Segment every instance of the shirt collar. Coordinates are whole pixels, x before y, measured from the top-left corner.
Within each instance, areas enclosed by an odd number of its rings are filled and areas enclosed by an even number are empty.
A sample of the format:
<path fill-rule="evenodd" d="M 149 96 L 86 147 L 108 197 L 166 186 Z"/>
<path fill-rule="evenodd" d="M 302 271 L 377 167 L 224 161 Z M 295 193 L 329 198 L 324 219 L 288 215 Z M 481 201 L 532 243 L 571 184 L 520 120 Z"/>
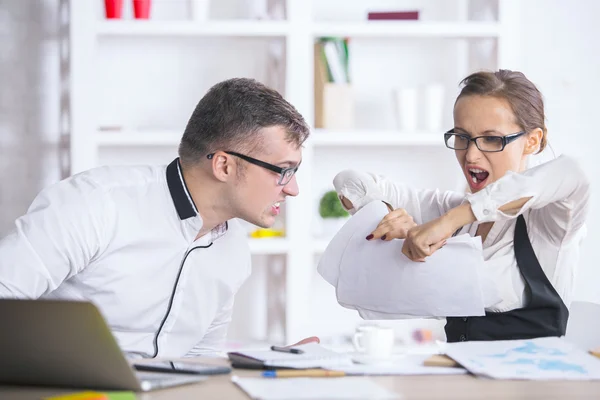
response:
<path fill-rule="evenodd" d="M 198 215 L 198 212 L 184 180 L 180 165 L 179 158 L 177 158 L 167 166 L 166 173 L 167 183 L 174 204 L 181 221 Z"/>
<path fill-rule="evenodd" d="M 179 158 L 177 158 L 167 166 L 166 173 L 168 187 L 177 212 L 181 220 L 185 220 L 197 216 L 201 218 L 185 182 L 181 168 Z M 224 222 L 216 227 L 211 231 L 210 240 L 213 241 L 224 235 L 228 229 L 228 223 Z"/>

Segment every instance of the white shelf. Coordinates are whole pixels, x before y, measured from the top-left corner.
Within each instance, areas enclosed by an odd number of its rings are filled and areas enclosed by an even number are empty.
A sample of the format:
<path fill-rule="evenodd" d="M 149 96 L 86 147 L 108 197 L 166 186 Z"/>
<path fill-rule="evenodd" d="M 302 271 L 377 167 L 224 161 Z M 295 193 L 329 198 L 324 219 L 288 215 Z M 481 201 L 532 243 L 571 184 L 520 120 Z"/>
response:
<path fill-rule="evenodd" d="M 388 21 L 335 21 L 315 20 L 321 13 L 311 0 L 284 0 L 288 21 L 228 20 L 214 20 L 200 23 L 189 20 L 170 21 L 152 20 L 105 20 L 99 18 L 98 8 L 93 1 L 68 0 L 71 12 L 70 31 L 71 160 L 72 172 L 78 172 L 96 166 L 102 157 L 112 160 L 113 153 L 119 159 L 132 149 L 139 153 L 147 152 L 152 159 L 160 153 L 176 151 L 184 130 L 182 125 L 160 125 L 153 129 L 136 128 L 136 121 L 145 121 L 142 107 L 121 131 L 98 131 L 98 106 L 102 103 L 94 89 L 103 57 L 118 56 L 123 41 L 146 41 L 150 46 L 157 39 L 169 40 L 169 45 L 186 47 L 192 41 L 205 38 L 203 46 L 224 56 L 226 61 L 248 63 L 248 71 L 256 70 L 253 61 L 230 53 L 230 49 L 212 48 L 211 43 L 217 38 L 237 39 L 240 46 L 249 39 L 264 41 L 274 38 L 285 43 L 284 72 L 280 77 L 286 97 L 311 123 L 314 117 L 313 68 L 313 41 L 318 37 L 337 36 L 370 40 L 390 39 L 390 45 L 404 39 L 416 48 L 408 56 L 419 56 L 419 41 L 423 39 L 453 40 L 456 47 L 456 59 L 445 61 L 452 63 L 451 72 L 456 70 L 455 79 L 462 78 L 472 65 L 479 65 L 478 55 L 495 60 L 495 68 L 506 68 L 514 64 L 514 44 L 517 39 L 510 28 L 510 22 L 516 20 L 518 8 L 513 0 L 498 0 L 498 22 Z M 443 132 L 402 132 L 390 130 L 359 130 L 333 131 L 317 129 L 309 137 L 304 154 L 303 174 L 297 176 L 304 193 L 286 206 L 285 220 L 289 238 L 248 238 L 251 254 L 284 256 L 286 268 L 285 335 L 287 343 L 312 334 L 314 329 L 310 298 L 315 295 L 311 267 L 315 255 L 322 254 L 330 242 L 329 238 L 312 237 L 311 215 L 314 211 L 314 167 L 317 163 L 314 150 L 328 151 L 340 148 L 347 149 L 369 150 L 374 158 L 383 147 L 422 146 L 431 149 L 444 147 Z M 222 69 L 204 54 L 194 54 L 195 59 L 210 67 L 210 75 L 198 77 L 199 82 L 210 83 L 215 76 L 229 77 L 235 69 Z M 468 44 L 467 39 L 487 38 L 498 39 L 494 50 L 479 51 Z M 461 0 L 457 6 L 457 19 L 468 17 L 469 2 Z M 160 63 L 163 52 L 147 50 Z M 186 54 L 173 51 L 172 57 L 181 57 L 180 62 L 186 62 Z M 437 58 L 435 54 L 422 60 L 428 63 Z M 162 4 L 161 9 L 173 5 L 173 11 L 180 5 Z M 167 124 L 173 121 L 166 117 L 160 120 Z M 333 4 L 332 13 L 339 11 Z M 437 73 L 438 69 L 423 71 Z M 377 74 L 377 63 L 372 67 Z M 160 126 L 174 127 L 163 130 Z"/>
<path fill-rule="evenodd" d="M 204 23 L 185 21 L 124 20 L 118 21 L 104 20 L 97 23 L 96 32 L 97 36 L 203 36 L 212 37 L 216 36 L 229 37 L 270 37 L 287 36 L 289 24 L 285 21 L 256 21 L 234 20 L 211 21 Z"/>
<path fill-rule="evenodd" d="M 501 31 L 499 23 L 479 22 L 432 22 L 410 21 L 367 21 L 365 22 L 343 23 L 338 22 L 320 23 L 314 24 L 312 31 L 314 36 L 318 37 L 333 36 L 356 37 L 408 37 L 412 38 L 416 37 L 429 38 L 471 38 L 498 37 Z"/>
<path fill-rule="evenodd" d="M 204 23 L 199 23 L 191 21 L 180 21 L 104 20 L 97 23 L 96 32 L 98 36 L 212 36 L 235 37 L 271 37 L 286 36 L 289 32 L 289 23 L 285 21 L 264 21 L 232 20 L 212 21 Z M 317 23 L 305 26 L 315 37 L 328 36 L 373 37 L 397 37 L 464 38 L 497 37 L 500 31 L 499 23 L 479 22 L 453 22 L 391 21 L 366 21 L 360 22 L 342 23 L 338 22 L 324 23 Z"/>
<path fill-rule="evenodd" d="M 96 135 L 96 145 L 103 147 L 120 147 L 143 146 L 149 147 L 156 146 L 158 147 L 163 146 L 178 146 L 184 130 L 145 131 L 132 131 L 124 130 L 122 131 L 99 131 Z"/>
<path fill-rule="evenodd" d="M 251 254 L 256 255 L 282 254 L 286 254 L 289 249 L 289 243 L 287 239 L 283 238 L 265 238 L 257 239 L 253 238 L 249 239 L 249 243 Z"/>
<path fill-rule="evenodd" d="M 442 133 L 415 132 L 414 133 L 393 131 L 373 131 L 369 130 L 361 131 L 331 131 L 316 129 L 309 139 L 310 143 L 315 147 L 328 146 L 443 146 L 444 144 Z"/>
<path fill-rule="evenodd" d="M 442 133 L 416 132 L 412 133 L 395 131 L 330 131 L 322 129 L 316 129 L 310 136 L 307 144 L 317 147 L 336 146 L 444 146 Z M 129 147 L 136 146 L 157 147 L 178 146 L 183 130 L 147 131 L 101 131 L 96 134 L 96 142 L 99 147 Z"/>

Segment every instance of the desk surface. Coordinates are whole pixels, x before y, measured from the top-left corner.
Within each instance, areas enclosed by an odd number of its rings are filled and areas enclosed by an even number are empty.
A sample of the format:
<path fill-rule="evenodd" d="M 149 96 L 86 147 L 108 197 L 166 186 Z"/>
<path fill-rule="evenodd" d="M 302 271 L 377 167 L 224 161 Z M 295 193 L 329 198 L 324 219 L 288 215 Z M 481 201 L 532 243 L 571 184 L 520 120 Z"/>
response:
<path fill-rule="evenodd" d="M 368 378 L 401 395 L 403 400 L 418 399 L 501 399 L 600 399 L 600 381 L 586 381 L 582 382 L 568 381 L 508 381 L 481 379 L 468 375 L 455 375 L 451 376 L 389 376 Z M 231 382 L 231 375 L 212 376 L 206 381 L 196 384 L 138 394 L 137 398 L 141 400 L 204 399 L 248 400 L 248 396 Z M 68 393 L 70 390 L 0 386 L 0 399 L 12 400 L 39 399 L 43 397 Z M 234 370 L 233 374 L 240 376 L 259 377 L 260 371 Z M 225 364 L 226 360 L 210 360 L 216 364 Z M 334 379 L 353 379 L 351 378 L 330 378 Z"/>

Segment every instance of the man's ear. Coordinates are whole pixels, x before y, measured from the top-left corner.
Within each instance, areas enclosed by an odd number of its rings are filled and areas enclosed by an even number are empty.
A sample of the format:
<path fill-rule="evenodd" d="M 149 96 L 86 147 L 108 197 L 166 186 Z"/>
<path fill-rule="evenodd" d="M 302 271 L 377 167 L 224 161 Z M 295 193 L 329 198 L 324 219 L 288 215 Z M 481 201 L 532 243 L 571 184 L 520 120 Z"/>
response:
<path fill-rule="evenodd" d="M 222 182 L 226 182 L 230 180 L 235 174 L 235 170 L 236 166 L 233 158 L 226 153 L 222 152 L 216 152 L 211 159 L 211 166 L 213 174 L 217 180 Z"/>
<path fill-rule="evenodd" d="M 542 139 L 544 134 L 541 128 L 536 128 L 528 133 L 526 137 L 526 144 L 524 150 L 524 155 L 529 155 L 535 153 L 539 150 Z"/>

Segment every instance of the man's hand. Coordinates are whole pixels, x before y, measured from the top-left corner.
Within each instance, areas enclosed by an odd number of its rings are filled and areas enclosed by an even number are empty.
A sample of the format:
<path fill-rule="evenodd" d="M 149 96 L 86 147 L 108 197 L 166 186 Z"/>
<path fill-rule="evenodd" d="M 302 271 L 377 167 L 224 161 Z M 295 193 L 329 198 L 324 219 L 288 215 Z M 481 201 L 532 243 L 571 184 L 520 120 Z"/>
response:
<path fill-rule="evenodd" d="M 304 339 L 292 345 L 286 346 L 287 348 L 292 347 L 309 343 L 320 343 L 320 339 L 318 337 L 314 336 L 312 336 Z"/>
<path fill-rule="evenodd" d="M 369 240 L 379 239 L 387 241 L 394 239 L 405 239 L 409 230 L 417 225 L 416 224 L 411 216 L 403 209 L 397 209 L 392 211 L 384 217 L 377 227 L 366 239 Z M 390 208 L 389 204 L 387 208 Z"/>

